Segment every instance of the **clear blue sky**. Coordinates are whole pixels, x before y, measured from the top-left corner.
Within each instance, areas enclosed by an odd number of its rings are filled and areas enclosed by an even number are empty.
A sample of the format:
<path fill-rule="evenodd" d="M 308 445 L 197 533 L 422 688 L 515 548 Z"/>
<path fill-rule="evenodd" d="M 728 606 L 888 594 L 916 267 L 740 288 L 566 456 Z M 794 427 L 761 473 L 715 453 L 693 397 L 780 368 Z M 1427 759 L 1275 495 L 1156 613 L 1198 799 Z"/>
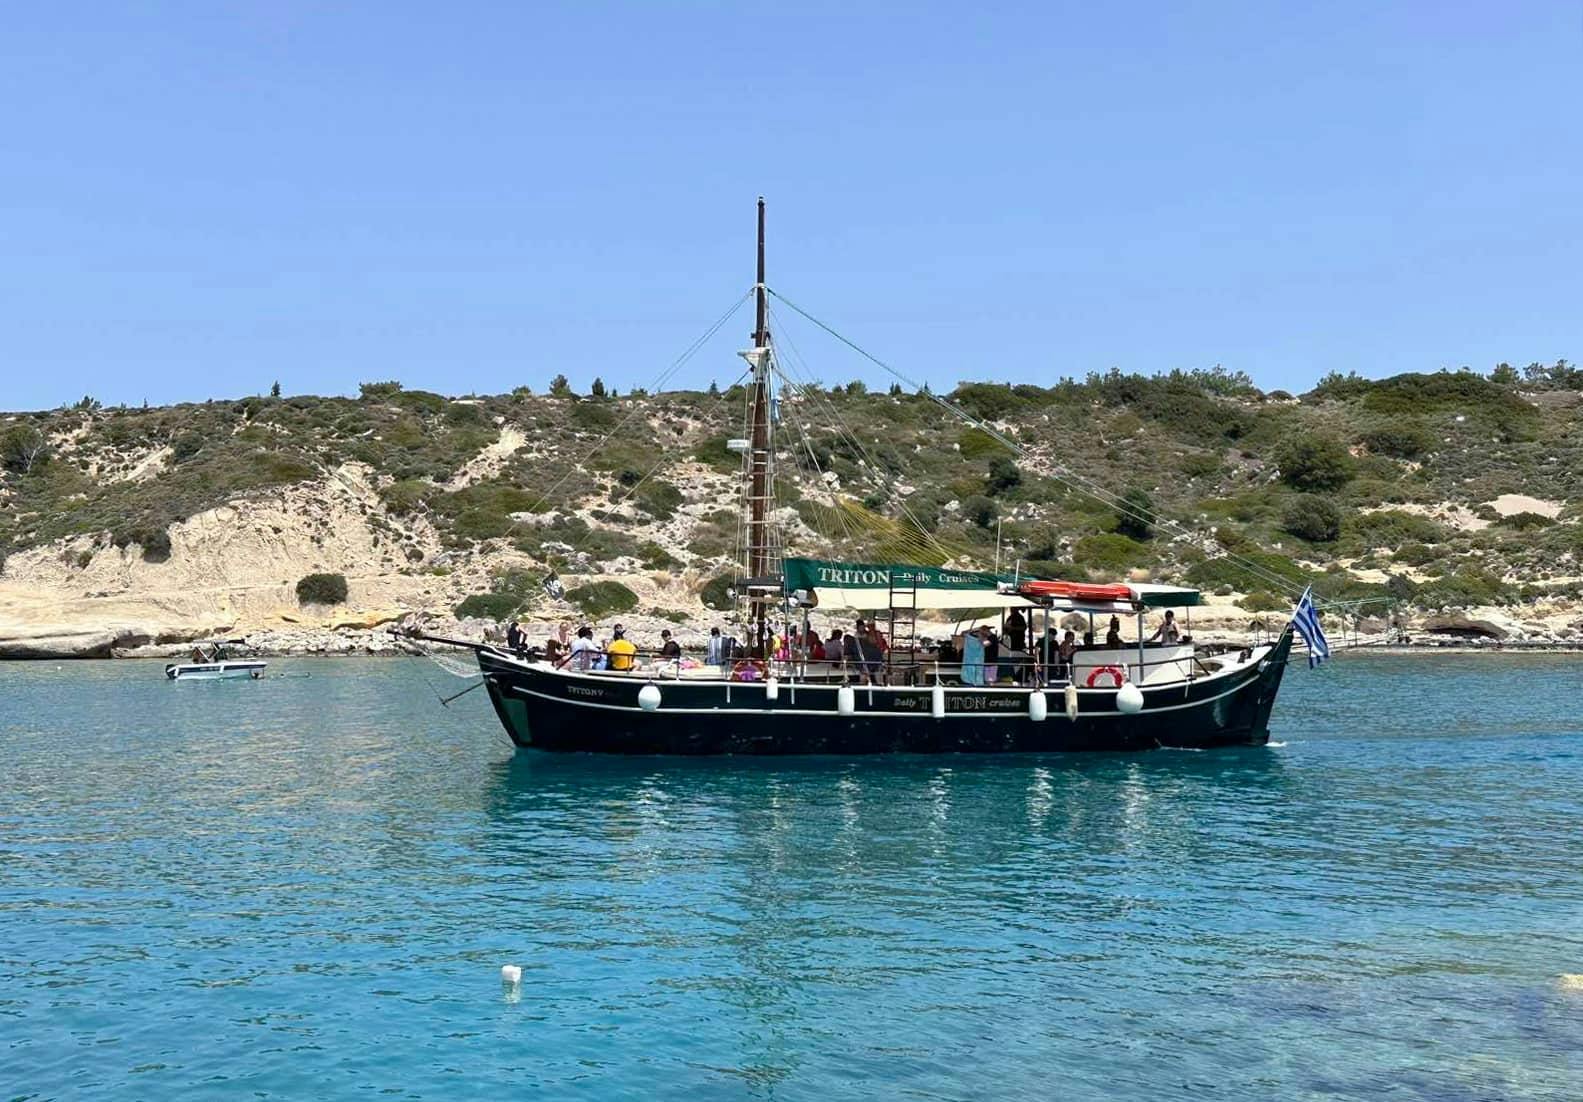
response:
<path fill-rule="evenodd" d="M 964 377 L 1041 381 L 1115 365 L 1144 372 L 1224 363 L 1268 387 L 1304 388 L 1329 369 L 1371 374 L 1583 356 L 1583 4 L 1025 5 L 904 4 L 270 3 L 31 4 L 8 9 L 0 58 L 0 408 L 48 407 L 90 393 L 107 402 L 156 402 L 262 392 L 353 392 L 360 380 L 387 379 L 452 393 L 536 387 L 563 370 L 581 387 L 596 374 L 623 388 L 649 381 L 750 283 L 754 197 L 770 199 L 770 283 L 908 372 L 943 388 Z M 687 370 L 683 382 L 733 377 L 747 314 Z M 829 382 L 860 373 L 851 357 L 797 329 L 797 346 Z"/>

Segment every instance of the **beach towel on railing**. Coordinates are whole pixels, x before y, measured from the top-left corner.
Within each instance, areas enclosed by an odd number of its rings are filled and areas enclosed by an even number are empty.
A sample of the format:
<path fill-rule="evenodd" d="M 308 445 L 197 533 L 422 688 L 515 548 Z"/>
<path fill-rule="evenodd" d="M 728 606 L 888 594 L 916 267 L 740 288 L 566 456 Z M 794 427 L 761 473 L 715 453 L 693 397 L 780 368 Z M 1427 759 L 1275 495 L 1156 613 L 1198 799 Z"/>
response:
<path fill-rule="evenodd" d="M 980 685 L 984 683 L 985 669 L 984 665 L 985 649 L 983 641 L 975 633 L 968 633 L 963 639 L 962 654 L 961 681 L 965 685 Z"/>

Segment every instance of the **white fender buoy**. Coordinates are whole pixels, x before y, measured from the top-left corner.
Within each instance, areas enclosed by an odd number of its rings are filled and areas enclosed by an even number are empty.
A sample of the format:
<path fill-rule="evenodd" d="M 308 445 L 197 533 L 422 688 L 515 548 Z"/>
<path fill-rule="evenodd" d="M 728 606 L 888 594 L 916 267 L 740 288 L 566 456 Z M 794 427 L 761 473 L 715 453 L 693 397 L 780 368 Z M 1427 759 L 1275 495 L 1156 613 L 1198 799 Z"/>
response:
<path fill-rule="evenodd" d="M 1031 721 L 1036 722 L 1044 722 L 1047 716 L 1047 699 L 1044 692 L 1040 690 L 1035 690 L 1029 693 L 1028 704 L 1028 714 Z"/>
<path fill-rule="evenodd" d="M 508 964 L 501 967 L 501 980 L 504 985 L 513 987 L 520 984 L 522 971 L 521 966 Z"/>
<path fill-rule="evenodd" d="M 641 709 L 650 712 L 656 711 L 660 707 L 662 700 L 661 690 L 657 685 L 651 682 L 642 687 L 638 695 L 638 702 Z"/>
<path fill-rule="evenodd" d="M 1117 708 L 1123 713 L 1131 715 L 1139 713 L 1144 708 L 1144 697 L 1141 691 L 1135 684 L 1129 682 L 1122 685 L 1117 692 L 1116 699 Z"/>
<path fill-rule="evenodd" d="M 765 699 L 772 702 L 778 700 L 778 679 L 772 676 L 766 680 L 765 687 Z"/>
<path fill-rule="evenodd" d="M 837 711 L 840 716 L 852 716 L 855 712 L 855 690 L 849 685 L 843 685 L 838 688 L 837 697 Z"/>
<path fill-rule="evenodd" d="M 1079 713 L 1079 702 L 1078 691 L 1075 684 L 1068 683 L 1065 689 L 1065 710 L 1069 720 L 1075 721 Z"/>
<path fill-rule="evenodd" d="M 937 683 L 931 689 L 931 713 L 934 718 L 943 718 L 946 713 L 946 701 L 944 685 Z"/>

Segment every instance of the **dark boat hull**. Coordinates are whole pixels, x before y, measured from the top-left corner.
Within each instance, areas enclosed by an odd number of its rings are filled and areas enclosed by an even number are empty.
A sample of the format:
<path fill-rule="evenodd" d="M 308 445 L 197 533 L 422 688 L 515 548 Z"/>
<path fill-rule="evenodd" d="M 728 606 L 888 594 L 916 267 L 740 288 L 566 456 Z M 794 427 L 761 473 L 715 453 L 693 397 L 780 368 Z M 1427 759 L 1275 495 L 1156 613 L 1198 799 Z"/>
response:
<path fill-rule="evenodd" d="M 1061 690 L 1049 690 L 1047 718 L 1035 720 L 1029 714 L 1027 689 L 947 688 L 945 717 L 933 716 L 930 688 L 854 687 L 852 715 L 840 715 L 836 686 L 781 684 L 773 701 L 763 683 L 660 681 L 661 704 L 651 712 L 640 707 L 637 695 L 647 682 L 636 679 L 565 674 L 487 649 L 477 652 L 485 683 L 499 719 L 516 745 L 546 750 L 636 754 L 820 754 L 1134 751 L 1166 747 L 1193 748 L 1262 744 L 1268 740 L 1267 724 L 1292 645 L 1289 630 L 1262 659 L 1236 671 L 1183 684 L 1146 688 L 1144 710 L 1133 715 L 1119 711 L 1114 690 L 1083 689 L 1076 720 L 1067 718 Z"/>

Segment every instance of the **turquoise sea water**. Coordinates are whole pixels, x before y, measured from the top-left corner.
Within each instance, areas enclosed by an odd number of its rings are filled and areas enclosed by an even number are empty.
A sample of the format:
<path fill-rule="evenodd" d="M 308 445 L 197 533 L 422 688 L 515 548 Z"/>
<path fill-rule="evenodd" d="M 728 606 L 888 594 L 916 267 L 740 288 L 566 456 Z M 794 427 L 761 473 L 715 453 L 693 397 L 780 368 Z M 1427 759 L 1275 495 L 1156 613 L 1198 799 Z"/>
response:
<path fill-rule="evenodd" d="M 8 665 L 0 671 L 0 1098 L 542 1097 L 557 1098 L 1569 1099 L 1583 1097 L 1583 995 L 1558 979 L 1583 970 L 1583 670 L 1578 658 L 1353 658 L 1287 676 L 1269 749 L 1132 756 L 740 761 L 619 760 L 512 753 L 479 692 L 440 709 L 426 681 L 451 692 L 461 684 L 416 661 L 274 661 L 266 682 L 166 684 L 153 662 Z M 500 986 L 503 963 L 523 966 L 519 998 Z"/>

